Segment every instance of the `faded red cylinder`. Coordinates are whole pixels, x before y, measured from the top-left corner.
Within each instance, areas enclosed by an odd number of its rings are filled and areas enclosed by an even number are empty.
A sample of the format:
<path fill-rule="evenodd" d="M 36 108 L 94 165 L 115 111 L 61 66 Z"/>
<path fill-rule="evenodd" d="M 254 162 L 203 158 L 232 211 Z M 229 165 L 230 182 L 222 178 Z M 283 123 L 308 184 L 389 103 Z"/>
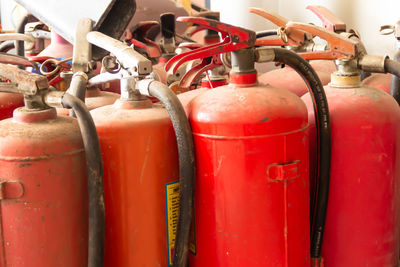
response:
<path fill-rule="evenodd" d="M 400 152 L 400 116 L 398 104 L 391 96 L 380 90 L 366 86 L 354 85 L 345 87 L 326 86 L 325 91 L 330 112 L 332 149 L 331 156 L 331 169 L 329 197 L 322 253 L 326 267 L 334 266 L 350 267 L 357 266 L 364 267 L 399 266 L 399 247 L 400 164 L 398 156 Z M 310 151 L 315 151 L 315 125 L 313 107 L 309 94 L 302 97 L 307 106 L 309 112 L 310 134 Z M 314 161 L 315 153 L 311 153 L 310 163 Z"/>
<path fill-rule="evenodd" d="M 258 86 L 254 84 L 257 78 L 254 73 L 247 75 L 244 79 L 252 82 L 246 87 L 232 82 L 241 79 L 231 75 L 231 84 L 206 91 L 193 99 L 190 104 L 189 117 L 193 132 L 196 153 L 197 169 L 195 192 L 195 235 L 190 246 L 190 267 L 203 266 L 284 266 L 309 267 L 310 263 L 308 159 L 307 111 L 303 102 L 295 95 L 287 90 L 266 86 Z"/>
<path fill-rule="evenodd" d="M 284 68 L 278 69 L 267 72 L 259 76 L 259 81 L 264 84 L 268 84 L 275 87 L 286 89 L 292 92 L 301 97 L 303 95 L 309 91 L 306 84 L 298 73 L 288 66 Z M 324 86 L 330 82 L 330 74 L 326 72 L 317 70 L 316 72 L 322 83 Z"/>
<path fill-rule="evenodd" d="M 105 106 L 91 111 L 97 129 L 102 152 L 104 175 L 106 222 L 105 251 L 105 267 L 148 266 L 171 266 L 173 248 L 176 228 L 179 196 L 179 179 L 178 156 L 176 139 L 170 118 L 166 110 L 160 104 L 153 104 L 149 99 L 134 101 L 125 101 L 119 100 L 113 105 Z"/>
<path fill-rule="evenodd" d="M 88 258 L 88 205 L 87 178 L 85 154 L 80 131 L 76 119 L 68 117 L 57 117 L 54 108 L 39 111 L 35 111 L 19 108 L 14 113 L 14 118 L 0 121 L 0 171 L 1 203 L 0 266 L 32 267 L 75 266 L 86 267 Z"/>

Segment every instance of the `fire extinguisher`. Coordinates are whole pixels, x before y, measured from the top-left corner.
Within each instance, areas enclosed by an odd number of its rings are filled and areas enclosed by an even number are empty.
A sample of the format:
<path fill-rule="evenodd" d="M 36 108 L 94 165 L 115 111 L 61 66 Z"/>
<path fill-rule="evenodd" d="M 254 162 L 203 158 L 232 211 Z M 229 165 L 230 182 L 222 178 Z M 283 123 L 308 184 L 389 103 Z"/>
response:
<path fill-rule="evenodd" d="M 364 80 L 363 79 L 363 84 L 365 85 L 374 87 L 384 91 L 390 94 L 395 98 L 398 103 L 400 103 L 400 95 L 398 95 L 400 83 L 397 77 L 393 76 L 389 73 L 378 73 L 372 75 Z M 397 50 L 394 56 L 394 60 L 400 61 L 400 21 L 398 21 L 396 25 L 392 26 L 386 25 L 381 27 L 381 33 L 385 35 L 393 33 L 395 37 L 397 42 L 396 41 Z"/>
<path fill-rule="evenodd" d="M 132 48 L 121 42 L 97 32 L 90 32 L 87 37 L 89 42 L 112 53 L 120 65 L 114 77 L 121 79 L 121 97 L 115 104 L 95 109 L 92 113 L 99 136 L 104 162 L 105 185 L 106 227 L 106 241 L 105 266 L 174 266 L 185 267 L 187 263 L 187 255 L 189 248 L 189 238 L 193 205 L 194 183 L 194 153 L 192 135 L 189 123 L 182 106 L 176 96 L 166 85 L 152 79 L 145 78 L 153 71 L 151 62 Z M 111 74 L 101 74 L 91 79 L 89 83 L 98 83 L 110 78 Z M 157 97 L 163 105 L 152 103 L 147 96 Z"/>
<path fill-rule="evenodd" d="M 290 46 L 294 51 L 298 52 L 304 50 L 306 51 L 310 49 L 314 50 L 316 49 L 316 45 L 313 40 L 314 37 L 302 31 L 294 29 L 292 32 L 285 33 L 281 31 L 289 21 L 289 20 L 273 12 L 258 8 L 249 8 L 250 12 L 261 16 L 269 20 L 281 28 L 277 30 L 259 32 L 257 35 L 257 40 L 256 45 L 269 46 L 275 45 L 278 46 Z M 267 72 L 260 75 L 259 81 L 265 84 L 269 84 L 273 86 L 286 89 L 300 96 L 304 95 L 308 90 L 302 78 L 291 68 L 288 68 L 284 68 L 278 69 Z M 334 62 L 326 61 L 315 66 L 321 67 L 321 70 L 314 67 L 323 85 L 329 84 L 330 79 L 330 74 L 324 70 L 329 69 L 333 69 L 329 66 Z M 279 36 L 274 38 L 262 39 L 268 36 Z M 320 49 L 324 49 L 323 45 Z"/>
<path fill-rule="evenodd" d="M 387 72 L 400 76 L 400 63 L 385 57 L 367 55 L 357 37 L 353 34 L 346 33 L 339 35 L 316 26 L 298 23 L 289 23 L 289 27 L 299 28 L 328 41 L 329 51 L 303 54 L 305 58 L 322 58 L 337 59 L 338 71 L 332 74 L 331 82 L 325 89 L 332 120 L 332 142 L 336 145 L 332 146 L 332 167 L 327 210 L 325 232 L 319 229 L 320 222 L 317 217 L 314 222 L 313 240 L 320 240 L 325 242 L 316 242 L 311 252 L 314 258 L 324 257 L 325 266 L 397 266 L 399 262 L 399 206 L 400 202 L 399 181 L 400 176 L 397 157 L 400 152 L 400 130 L 399 126 L 400 114 L 398 105 L 392 97 L 378 89 L 360 84 L 360 69 L 369 72 Z M 314 123 L 311 98 L 306 95 L 302 97 L 309 110 L 310 135 L 311 137 Z M 315 266 L 323 266 L 320 260 L 314 262 Z M 315 142 L 310 141 L 310 149 L 315 148 Z"/>
<path fill-rule="evenodd" d="M 0 75 L 13 83 L 0 83 L 0 91 L 23 93 L 26 105 L 15 110 L 12 119 L 7 119 L 0 122 L 0 156 L 1 218 L 0 261 L 2 266 L 46 266 L 81 266 L 102 267 L 104 239 L 104 217 L 102 165 L 98 140 L 93 121 L 84 104 L 77 98 L 64 92 L 51 91 L 45 77 L 19 69 L 10 65 L 0 64 Z M 54 108 L 48 105 L 62 105 L 74 109 L 79 118 L 58 117 Z"/>
<path fill-rule="evenodd" d="M 196 153 L 197 171 L 195 193 L 195 207 L 194 240 L 190 256 L 190 266 L 310 266 L 309 247 L 309 212 L 307 115 L 304 105 L 299 97 L 286 90 L 258 84 L 256 71 L 254 67 L 255 62 L 279 61 L 291 66 L 303 76 L 314 96 L 317 117 L 320 124 L 320 140 L 322 145 L 318 147 L 322 166 L 321 171 L 329 174 L 329 151 L 330 147 L 329 128 L 329 116 L 321 82 L 315 72 L 306 61 L 291 51 L 279 48 L 254 48 L 256 40 L 256 33 L 248 30 L 208 19 L 191 17 L 180 17 L 178 21 L 194 23 L 219 32 L 223 42 L 179 55 L 172 59 L 175 69 L 185 61 L 216 56 L 222 53 L 232 52 L 232 66 L 229 85 L 205 91 L 190 102 L 189 119 L 193 133 Z"/>

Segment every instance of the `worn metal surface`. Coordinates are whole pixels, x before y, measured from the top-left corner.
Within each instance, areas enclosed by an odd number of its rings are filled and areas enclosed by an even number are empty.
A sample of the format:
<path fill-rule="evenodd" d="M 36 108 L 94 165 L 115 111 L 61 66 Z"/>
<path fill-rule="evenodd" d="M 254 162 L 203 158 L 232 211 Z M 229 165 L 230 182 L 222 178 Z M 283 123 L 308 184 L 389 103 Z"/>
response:
<path fill-rule="evenodd" d="M 34 38 L 32 35 L 16 33 L 12 33 L 6 34 L 8 33 L 2 33 L 4 34 L 0 34 L 0 41 L 14 40 L 19 41 L 23 41 L 32 43 L 34 42 Z"/>
<path fill-rule="evenodd" d="M 78 21 L 76 29 L 74 45 L 73 49 L 72 70 L 74 72 L 85 72 L 85 73 L 89 71 L 89 63 L 92 57 L 92 49 L 91 45 L 87 40 L 86 36 L 92 29 L 93 25 L 93 21 L 91 19 L 83 18 Z"/>
<path fill-rule="evenodd" d="M 101 32 L 114 38 L 119 39 L 124 32 L 129 22 L 135 13 L 136 9 L 136 0 L 87 0 L 83 1 L 77 0 L 66 1 L 40 0 L 30 1 L 32 0 L 17 0 L 16 2 L 20 4 L 36 17 L 55 30 L 66 39 L 70 42 L 74 44 L 75 36 L 75 29 L 80 18 L 88 18 L 94 21 L 93 29 Z M 104 56 L 106 52 L 96 47 L 93 51 L 93 55 L 97 60 Z"/>
<path fill-rule="evenodd" d="M 102 33 L 93 31 L 87 34 L 87 40 L 91 43 L 106 50 L 114 55 L 122 66 L 125 69 L 133 75 L 135 73 L 138 75 L 146 75 L 150 74 L 152 70 L 152 66 L 151 61 L 146 58 L 140 54 L 131 47 L 118 40 L 112 38 Z"/>
<path fill-rule="evenodd" d="M 358 64 L 361 68 L 362 70 L 373 73 L 386 73 L 385 66 L 385 61 L 388 56 L 367 55 L 366 55 L 365 55 L 359 59 Z"/>
<path fill-rule="evenodd" d="M 11 64 L 20 66 L 31 67 L 35 69 L 38 69 L 38 65 L 33 61 L 31 61 L 28 59 L 24 57 L 12 54 L 0 52 L 0 62 L 4 64 Z"/>
<path fill-rule="evenodd" d="M 11 92 L 22 93 L 26 95 L 35 95 L 41 90 L 48 89 L 49 87 L 48 81 L 46 77 L 33 73 L 28 72 L 20 69 L 14 66 L 0 63 L 0 76 L 5 78 L 16 84 L 16 89 Z"/>

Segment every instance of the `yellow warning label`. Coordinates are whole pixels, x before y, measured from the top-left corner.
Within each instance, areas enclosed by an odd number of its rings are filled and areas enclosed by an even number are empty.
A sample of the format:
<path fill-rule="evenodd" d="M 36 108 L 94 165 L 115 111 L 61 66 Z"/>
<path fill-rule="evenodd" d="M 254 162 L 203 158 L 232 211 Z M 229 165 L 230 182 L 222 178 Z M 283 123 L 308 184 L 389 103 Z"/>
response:
<path fill-rule="evenodd" d="M 168 262 L 168 266 L 172 266 L 172 262 L 174 251 L 175 240 L 178 222 L 179 210 L 179 200 L 180 186 L 179 182 L 172 182 L 165 185 L 166 203 L 167 230 Z M 196 254 L 196 245 L 194 227 L 194 219 L 193 217 L 190 237 L 190 241 L 189 250 L 194 254 Z"/>
<path fill-rule="evenodd" d="M 174 249 L 175 240 L 178 221 L 179 211 L 179 182 L 173 182 L 165 185 L 166 195 L 166 203 L 167 221 L 167 225 L 168 259 L 168 265 L 171 266 L 172 264 L 172 260 Z"/>

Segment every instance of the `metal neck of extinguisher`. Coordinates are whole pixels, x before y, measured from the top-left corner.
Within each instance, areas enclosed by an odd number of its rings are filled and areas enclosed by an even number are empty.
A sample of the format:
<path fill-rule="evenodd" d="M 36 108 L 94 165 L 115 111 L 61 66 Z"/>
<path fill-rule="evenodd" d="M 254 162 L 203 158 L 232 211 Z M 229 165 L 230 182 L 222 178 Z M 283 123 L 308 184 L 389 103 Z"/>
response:
<path fill-rule="evenodd" d="M 126 94 L 125 98 L 132 99 L 138 96 L 138 92 L 143 95 L 155 97 L 164 105 L 171 118 L 177 140 L 180 172 L 180 205 L 177 232 L 174 250 L 173 267 L 186 267 L 189 248 L 189 241 L 194 199 L 194 188 L 195 160 L 194 147 L 190 125 L 182 105 L 177 97 L 166 85 L 152 79 L 146 79 L 146 76 L 150 74 L 152 70 L 152 66 L 150 61 L 141 55 L 132 48 L 121 42 L 98 32 L 91 32 L 86 36 L 89 42 L 106 50 L 114 54 L 119 65 L 119 74 L 122 78 L 124 89 L 123 95 Z"/>

